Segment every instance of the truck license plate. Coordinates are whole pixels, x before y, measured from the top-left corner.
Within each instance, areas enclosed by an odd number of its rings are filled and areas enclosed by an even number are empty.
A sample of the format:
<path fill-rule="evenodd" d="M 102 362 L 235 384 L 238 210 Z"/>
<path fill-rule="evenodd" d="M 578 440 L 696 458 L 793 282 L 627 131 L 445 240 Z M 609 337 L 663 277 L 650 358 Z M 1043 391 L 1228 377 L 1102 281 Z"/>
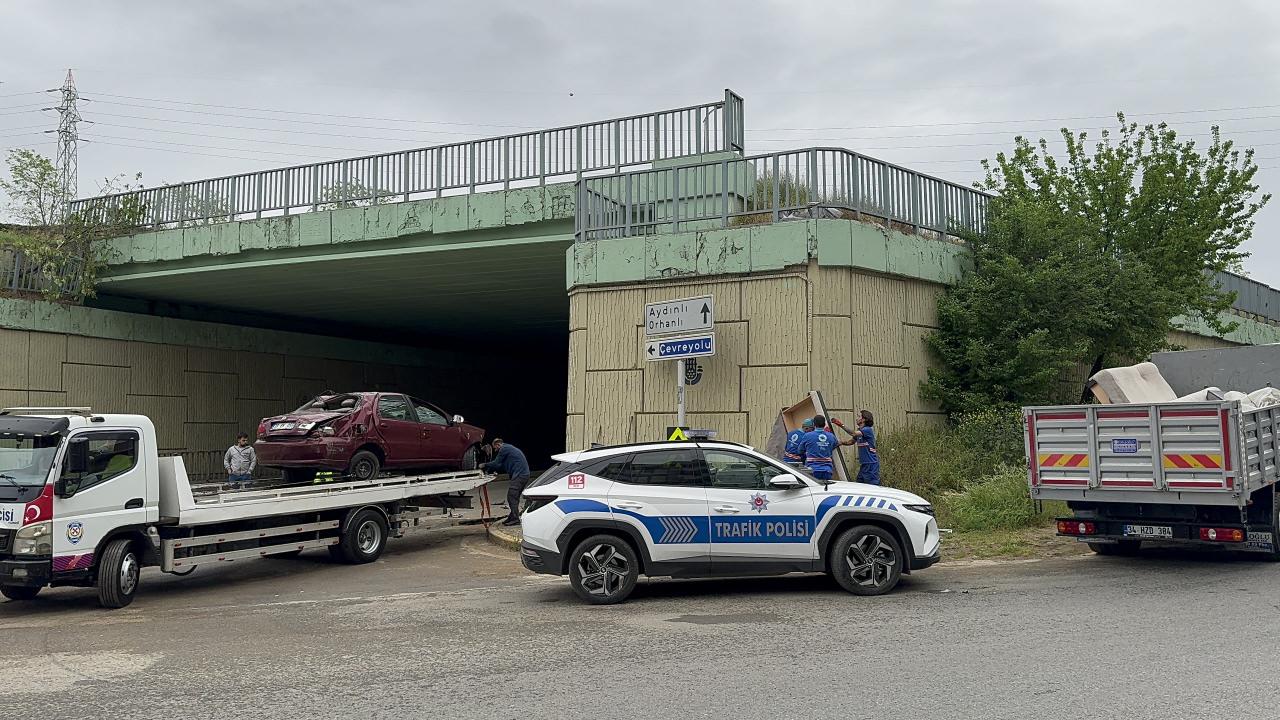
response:
<path fill-rule="evenodd" d="M 296 427 L 296 423 L 292 422 L 278 422 L 272 424 L 272 430 L 284 430 L 293 429 Z"/>
<path fill-rule="evenodd" d="M 1172 528 L 1168 526 L 1138 525 L 1124 525 L 1124 535 L 1131 536 L 1159 538 L 1172 538 Z"/>

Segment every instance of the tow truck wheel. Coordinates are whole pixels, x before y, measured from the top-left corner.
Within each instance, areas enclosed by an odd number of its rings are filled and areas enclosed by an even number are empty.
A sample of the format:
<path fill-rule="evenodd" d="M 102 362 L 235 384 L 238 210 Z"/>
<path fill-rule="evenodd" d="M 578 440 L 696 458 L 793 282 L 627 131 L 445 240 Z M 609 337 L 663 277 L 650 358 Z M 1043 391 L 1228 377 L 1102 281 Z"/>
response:
<path fill-rule="evenodd" d="M 591 604 L 604 605 L 622 602 L 632 593 L 637 582 L 639 573 L 639 563 L 630 545 L 621 538 L 611 535 L 597 535 L 588 538 L 579 543 L 573 551 L 570 570 L 570 584 L 576 594 L 583 600 Z"/>
<path fill-rule="evenodd" d="M 0 594 L 9 599 L 15 601 L 29 601 L 35 599 L 41 589 L 40 587 L 18 586 L 0 586 Z"/>
<path fill-rule="evenodd" d="M 107 608 L 123 608 L 132 602 L 138 586 L 141 566 L 137 553 L 133 550 L 131 540 L 120 538 L 108 543 L 99 562 L 97 573 L 97 586 L 100 604 Z"/>
<path fill-rule="evenodd" d="M 888 531 L 877 526 L 861 525 L 849 529 L 840 534 L 831 547 L 830 556 L 830 570 L 833 577 L 842 588 L 853 594 L 868 596 L 885 594 L 897 585 L 901 575 L 903 555 L 896 538 Z"/>
<path fill-rule="evenodd" d="M 388 531 L 387 523 L 382 514 L 375 510 L 367 508 L 360 511 L 352 518 L 343 534 L 339 546 L 342 557 L 348 563 L 359 564 L 372 562 L 378 558 L 385 548 Z"/>

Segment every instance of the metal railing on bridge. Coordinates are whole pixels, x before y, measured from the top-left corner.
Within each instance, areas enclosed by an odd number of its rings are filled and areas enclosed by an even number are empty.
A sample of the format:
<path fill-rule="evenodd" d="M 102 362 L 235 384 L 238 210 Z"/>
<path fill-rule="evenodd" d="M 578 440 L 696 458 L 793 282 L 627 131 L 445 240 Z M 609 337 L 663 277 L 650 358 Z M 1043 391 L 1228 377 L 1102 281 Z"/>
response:
<path fill-rule="evenodd" d="M 84 261 L 77 257 L 66 257 L 51 267 L 33 261 L 22 251 L 10 248 L 0 248 L 0 291 L 73 297 L 81 294 L 84 279 L 83 272 Z"/>
<path fill-rule="evenodd" d="M 925 229 L 945 236 L 964 229 L 979 231 L 984 227 L 988 194 L 841 148 L 812 148 L 675 167 L 637 171 L 578 180 L 575 234 L 578 241 L 773 222 L 803 217 L 870 217 L 907 227 L 915 233 Z"/>
<path fill-rule="evenodd" d="M 743 99 L 728 89 L 722 101 L 545 130 L 235 175 L 72 201 L 69 211 L 93 217 L 129 198 L 136 198 L 145 210 L 142 226 L 157 227 L 257 218 L 345 206 L 391 203 L 452 192 L 539 185 L 558 179 L 579 179 L 593 173 L 613 173 L 667 159 L 725 151 L 742 151 L 744 142 Z"/>

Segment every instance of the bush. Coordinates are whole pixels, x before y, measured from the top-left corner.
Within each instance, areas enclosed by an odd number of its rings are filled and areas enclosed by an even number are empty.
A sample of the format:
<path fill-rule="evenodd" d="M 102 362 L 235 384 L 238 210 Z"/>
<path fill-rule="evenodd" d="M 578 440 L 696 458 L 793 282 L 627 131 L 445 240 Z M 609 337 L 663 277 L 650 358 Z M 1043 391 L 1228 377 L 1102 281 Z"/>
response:
<path fill-rule="evenodd" d="M 1028 493 L 1026 471 L 1020 467 L 1002 466 L 993 473 L 973 483 L 962 492 L 948 493 L 941 498 L 939 513 L 945 523 L 957 531 L 1002 530 L 1018 529 L 1037 524 L 1040 518 Z"/>

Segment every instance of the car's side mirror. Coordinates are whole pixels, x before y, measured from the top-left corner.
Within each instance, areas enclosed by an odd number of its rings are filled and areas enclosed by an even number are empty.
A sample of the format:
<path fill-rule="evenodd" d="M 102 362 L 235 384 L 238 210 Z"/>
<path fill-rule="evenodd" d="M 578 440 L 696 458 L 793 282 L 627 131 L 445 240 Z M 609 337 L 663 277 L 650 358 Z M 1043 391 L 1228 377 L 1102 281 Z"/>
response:
<path fill-rule="evenodd" d="M 452 419 L 453 423 L 457 424 L 461 424 L 465 422 L 464 417 L 460 415 L 455 414 Z"/>
<path fill-rule="evenodd" d="M 89 459 L 88 448 L 88 439 L 84 437 L 73 438 L 69 442 L 64 463 L 63 475 L 82 475 L 88 468 Z"/>
<path fill-rule="evenodd" d="M 794 475 L 790 474 L 777 475 L 769 481 L 770 487 L 776 489 L 798 489 L 806 486 L 804 482 Z"/>
<path fill-rule="evenodd" d="M 81 478 L 68 478 L 64 477 L 55 482 L 54 490 L 56 495 L 61 498 L 66 499 L 70 498 L 76 494 L 80 488 L 81 482 Z"/>

